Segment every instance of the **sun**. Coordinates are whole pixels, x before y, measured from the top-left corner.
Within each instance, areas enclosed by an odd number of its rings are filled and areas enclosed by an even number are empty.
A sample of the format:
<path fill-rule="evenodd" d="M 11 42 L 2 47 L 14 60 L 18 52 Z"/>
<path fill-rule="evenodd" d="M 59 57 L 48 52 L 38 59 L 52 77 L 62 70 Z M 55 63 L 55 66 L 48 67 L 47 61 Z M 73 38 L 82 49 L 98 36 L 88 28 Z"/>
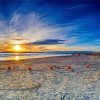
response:
<path fill-rule="evenodd" d="M 14 44 L 13 50 L 16 52 L 21 52 L 22 50 L 22 49 L 21 45 L 16 44 L 15 46 Z"/>

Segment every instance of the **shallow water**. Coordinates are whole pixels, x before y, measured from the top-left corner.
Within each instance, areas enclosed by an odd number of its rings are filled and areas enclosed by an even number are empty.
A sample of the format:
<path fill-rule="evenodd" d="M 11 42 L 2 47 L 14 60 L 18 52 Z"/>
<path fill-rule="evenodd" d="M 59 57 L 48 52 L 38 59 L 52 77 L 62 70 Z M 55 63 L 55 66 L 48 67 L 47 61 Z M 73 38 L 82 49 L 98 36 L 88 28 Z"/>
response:
<path fill-rule="evenodd" d="M 80 53 L 81 54 L 88 54 L 93 52 L 91 51 L 54 51 L 52 52 L 40 52 L 36 53 L 38 52 L 34 53 L 36 52 L 32 53 L 0 53 L 0 61 L 5 60 L 18 60 L 22 59 L 35 58 L 49 57 L 54 56 L 67 56 L 65 55 L 69 56 L 76 53 L 76 54 Z"/>
<path fill-rule="evenodd" d="M 64 56 L 67 54 L 59 53 L 0 53 L 0 61 L 5 60 L 18 60 L 22 59 L 35 58 L 49 57 L 54 56 Z M 66 55 L 70 55 L 72 54 L 68 54 Z"/>

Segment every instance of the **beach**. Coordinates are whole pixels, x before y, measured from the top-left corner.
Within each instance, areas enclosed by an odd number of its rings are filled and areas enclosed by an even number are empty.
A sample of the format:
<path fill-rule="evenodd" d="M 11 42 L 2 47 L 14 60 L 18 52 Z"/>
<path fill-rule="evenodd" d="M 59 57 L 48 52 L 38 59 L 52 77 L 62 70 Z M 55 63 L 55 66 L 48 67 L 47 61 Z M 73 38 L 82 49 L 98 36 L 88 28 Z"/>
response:
<path fill-rule="evenodd" d="M 93 57 L 95 56 L 80 54 L 82 55 L 58 56 L 51 57 L 35 58 L 19 60 L 1 61 L 0 62 L 0 100 L 100 100 L 100 57 Z"/>

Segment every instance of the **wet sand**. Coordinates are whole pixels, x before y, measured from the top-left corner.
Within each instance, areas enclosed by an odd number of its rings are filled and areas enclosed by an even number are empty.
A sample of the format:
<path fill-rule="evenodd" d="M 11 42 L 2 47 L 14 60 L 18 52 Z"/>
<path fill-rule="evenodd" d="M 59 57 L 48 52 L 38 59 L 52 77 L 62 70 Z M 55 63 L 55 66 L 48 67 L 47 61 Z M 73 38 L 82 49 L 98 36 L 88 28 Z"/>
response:
<path fill-rule="evenodd" d="M 4 61 L 0 62 L 0 100 L 100 100 L 100 57 L 96 58 L 92 56 L 87 55 L 83 55 L 79 56 L 75 55 L 76 56 L 67 56 L 53 57 L 37 58 L 22 60 Z M 9 71 L 8 68 L 10 65 L 11 69 Z M 30 72 L 29 67 L 31 67 L 31 71 Z M 69 70 L 68 67 L 68 66 L 70 66 Z M 53 66 L 53 70 L 52 68 Z"/>

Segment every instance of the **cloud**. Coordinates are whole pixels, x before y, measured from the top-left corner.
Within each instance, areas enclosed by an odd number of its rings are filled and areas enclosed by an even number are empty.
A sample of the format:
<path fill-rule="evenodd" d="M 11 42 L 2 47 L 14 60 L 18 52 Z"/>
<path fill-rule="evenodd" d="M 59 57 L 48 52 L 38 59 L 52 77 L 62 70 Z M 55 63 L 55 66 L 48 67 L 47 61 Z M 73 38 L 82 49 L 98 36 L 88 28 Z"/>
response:
<path fill-rule="evenodd" d="M 45 40 L 49 38 L 55 39 L 56 37 L 61 40 L 66 39 L 68 40 L 66 41 L 72 42 L 73 42 L 73 38 L 72 41 L 70 37 L 70 41 L 67 39 L 67 35 L 73 31 L 77 28 L 77 25 L 73 25 L 57 24 L 50 24 L 50 22 L 44 19 L 48 18 L 48 15 L 42 14 L 37 13 L 39 12 L 32 12 L 34 11 L 27 13 L 29 14 L 24 14 L 22 13 L 23 9 L 24 8 L 21 8 L 19 9 L 13 13 L 12 17 L 10 18 L 8 26 L 7 24 L 5 25 L 4 23 L 3 28 L 4 26 L 3 30 L 5 30 L 4 32 L 0 30 L 0 35 L 4 35 L 5 36 L 4 39 L 6 36 L 8 40 L 16 40 L 16 38 L 20 38 L 27 40 L 29 41 L 27 42 L 35 42 L 41 40 Z M 58 41 L 56 41 L 51 42 L 50 40 L 50 43 L 56 42 Z M 2 21 L 3 23 L 7 21 Z M 2 26 L 1 23 L 0 25 Z M 23 42 L 22 40 L 21 42 Z"/>
<path fill-rule="evenodd" d="M 62 27 L 54 26 L 56 25 L 51 25 L 45 21 L 42 21 L 41 15 L 37 14 L 36 12 L 32 12 L 32 13 L 27 14 L 29 15 L 24 14 L 24 15 L 20 13 L 15 13 L 12 18 L 10 22 L 9 29 L 10 33 L 8 34 L 13 37 L 21 37 L 30 41 L 30 42 L 39 40 L 49 38 L 55 38 L 56 35 L 59 34 L 58 37 L 58 38 L 63 36 L 62 34 L 62 36 L 58 33 L 60 32 Z"/>
<path fill-rule="evenodd" d="M 64 44 L 65 40 L 57 39 L 44 39 L 46 40 L 42 40 L 30 43 L 30 44 L 37 45 L 51 45 Z"/>
<path fill-rule="evenodd" d="M 61 1 L 61 2 L 54 0 L 51 3 L 51 0 L 48 1 L 50 2 L 43 0 L 34 0 L 35 1 L 31 2 L 33 0 L 28 0 L 30 1 L 23 3 L 23 6 L 21 3 L 21 6 L 10 12 L 9 9 L 6 8 L 9 13 L 11 13 L 8 19 L 5 18 L 1 19 L 0 18 L 0 46 L 4 46 L 2 45 L 1 44 L 8 44 L 10 40 L 11 45 L 12 44 L 18 44 L 31 44 L 40 46 L 45 45 L 45 46 L 49 45 L 50 46 L 60 44 L 63 46 L 67 47 L 70 46 L 74 46 L 72 47 L 78 46 L 83 47 L 81 46 L 99 45 L 100 43 L 100 41 L 98 40 L 100 36 L 99 32 L 100 30 L 99 25 L 100 20 L 98 10 L 100 13 L 99 9 L 95 9 L 95 5 L 93 4 L 93 5 L 86 3 L 66 3 Z M 47 50 L 52 49 L 48 48 L 44 48 Z M 42 3 L 42 1 L 45 1 L 45 2 Z M 4 10 L 3 8 L 3 12 L 5 12 Z"/>

